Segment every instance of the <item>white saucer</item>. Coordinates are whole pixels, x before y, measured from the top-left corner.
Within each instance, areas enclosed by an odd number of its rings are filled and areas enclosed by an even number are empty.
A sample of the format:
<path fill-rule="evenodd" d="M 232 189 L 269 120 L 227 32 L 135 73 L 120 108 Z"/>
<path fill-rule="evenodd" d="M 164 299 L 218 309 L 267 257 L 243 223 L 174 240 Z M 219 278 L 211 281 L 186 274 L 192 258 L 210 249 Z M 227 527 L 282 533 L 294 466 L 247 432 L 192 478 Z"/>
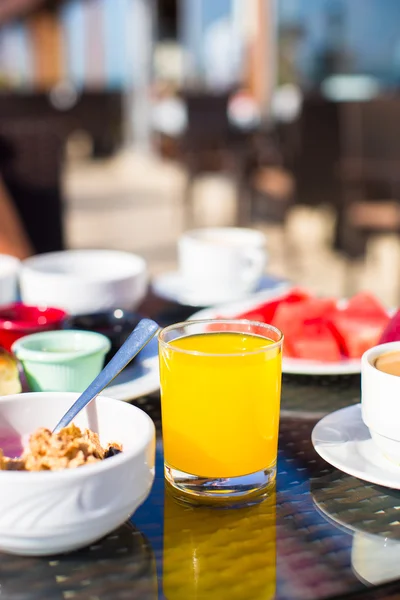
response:
<path fill-rule="evenodd" d="M 400 489 L 400 467 L 386 459 L 376 447 L 372 440 L 368 429 L 364 424 L 361 417 L 361 403 L 338 410 L 328 415 L 318 422 L 312 433 L 312 442 L 315 449 L 322 458 L 335 467 L 350 475 L 369 482 L 394 489 Z"/>
<path fill-rule="evenodd" d="M 179 271 L 174 271 L 155 276 L 152 282 L 152 289 L 155 294 L 163 299 L 179 303 L 183 305 L 198 307 L 214 306 L 232 301 L 236 301 L 241 298 L 235 298 L 224 296 L 216 296 L 212 289 L 205 289 L 202 294 L 189 294 L 185 288 Z M 283 279 L 269 275 L 264 275 L 261 279 L 259 284 L 254 291 L 254 293 L 264 290 L 276 290 L 278 292 L 287 288 L 289 284 Z M 249 294 L 243 297 L 248 298 Z"/>
<path fill-rule="evenodd" d="M 139 354 L 134 361 L 125 368 L 116 378 L 110 386 L 103 391 L 103 395 L 111 397 L 119 400 L 128 401 L 133 400 L 142 396 L 156 392 L 159 388 L 158 342 L 154 338 Z"/>

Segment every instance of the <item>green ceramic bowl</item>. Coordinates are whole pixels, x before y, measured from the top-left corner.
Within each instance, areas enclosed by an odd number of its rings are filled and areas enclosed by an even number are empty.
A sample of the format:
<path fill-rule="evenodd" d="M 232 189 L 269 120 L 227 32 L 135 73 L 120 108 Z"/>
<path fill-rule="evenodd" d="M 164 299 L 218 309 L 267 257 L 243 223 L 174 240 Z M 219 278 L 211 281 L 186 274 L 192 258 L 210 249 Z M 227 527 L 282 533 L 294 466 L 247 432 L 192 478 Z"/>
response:
<path fill-rule="evenodd" d="M 83 392 L 102 369 L 105 357 L 111 346 L 110 340 L 105 336 L 95 332 L 71 330 L 61 330 L 57 331 L 41 332 L 23 337 L 12 344 L 12 351 L 21 363 L 23 367 L 29 387 L 32 391 Z"/>

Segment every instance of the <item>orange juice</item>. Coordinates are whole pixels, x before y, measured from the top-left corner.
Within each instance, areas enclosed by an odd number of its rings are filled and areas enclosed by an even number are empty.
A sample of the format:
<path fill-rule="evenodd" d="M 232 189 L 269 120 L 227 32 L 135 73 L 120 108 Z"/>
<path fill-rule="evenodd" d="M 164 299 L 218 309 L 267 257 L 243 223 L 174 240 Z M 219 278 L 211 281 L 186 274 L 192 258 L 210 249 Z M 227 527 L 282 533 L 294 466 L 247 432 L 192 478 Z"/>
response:
<path fill-rule="evenodd" d="M 273 467 L 276 462 L 281 380 L 281 346 L 263 336 L 246 333 L 228 332 L 189 335 L 170 341 L 167 346 L 160 345 L 160 367 L 162 402 L 163 433 L 165 461 L 168 466 L 192 475 L 222 478 L 244 476 Z"/>
<path fill-rule="evenodd" d="M 164 520 L 163 589 L 166 600 L 188 600 L 193 599 L 206 600 L 271 600 L 275 597 L 276 585 L 276 501 L 275 487 L 271 488 L 268 498 L 259 504 L 237 510 L 222 510 L 202 507 L 190 508 L 180 505 L 166 492 L 165 497 Z"/>

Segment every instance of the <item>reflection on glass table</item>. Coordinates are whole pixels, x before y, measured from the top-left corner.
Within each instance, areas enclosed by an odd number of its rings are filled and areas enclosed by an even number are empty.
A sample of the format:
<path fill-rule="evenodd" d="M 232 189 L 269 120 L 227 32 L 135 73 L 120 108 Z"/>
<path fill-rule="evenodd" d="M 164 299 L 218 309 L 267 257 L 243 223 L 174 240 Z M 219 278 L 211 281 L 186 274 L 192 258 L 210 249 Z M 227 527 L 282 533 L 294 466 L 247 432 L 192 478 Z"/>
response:
<path fill-rule="evenodd" d="M 76 552 L 43 558 L 18 557 L 11 554 L 0 553 L 0 570 L 1 596 L 8 599 L 51 600 L 62 598 L 113 600 L 125 598 L 132 600 L 156 600 L 158 596 L 158 588 L 155 556 L 152 548 L 145 536 L 129 523 L 126 523 L 111 534 L 88 547 Z"/>
<path fill-rule="evenodd" d="M 206 598 L 212 600 L 271 600 L 275 597 L 276 579 L 276 493 L 274 487 L 267 499 L 261 503 L 239 509 L 230 509 L 203 507 L 194 508 L 180 503 L 172 497 L 167 488 L 165 493 L 164 520 L 163 591 L 167 600 L 185 600 L 197 598 Z"/>
<path fill-rule="evenodd" d="M 341 530 L 352 535 L 351 566 L 354 573 L 362 582 L 368 585 L 377 585 L 395 580 L 400 578 L 400 492 L 366 483 L 335 470 L 330 475 L 311 482 L 311 492 L 316 508 L 328 522 L 332 523 Z"/>

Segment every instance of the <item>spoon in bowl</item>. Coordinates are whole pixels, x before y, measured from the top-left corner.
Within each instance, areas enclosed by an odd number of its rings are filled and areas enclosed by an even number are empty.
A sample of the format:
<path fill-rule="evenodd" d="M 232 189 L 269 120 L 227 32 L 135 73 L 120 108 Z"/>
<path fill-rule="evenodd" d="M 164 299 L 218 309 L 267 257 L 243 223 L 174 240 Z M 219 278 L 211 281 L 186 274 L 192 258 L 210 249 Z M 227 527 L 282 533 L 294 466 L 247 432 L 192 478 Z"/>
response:
<path fill-rule="evenodd" d="M 79 412 L 97 396 L 98 396 L 135 356 L 147 345 L 160 329 L 159 324 L 147 318 L 141 320 L 115 355 L 64 415 L 53 430 L 53 433 L 57 433 L 63 428 L 69 425 Z"/>

